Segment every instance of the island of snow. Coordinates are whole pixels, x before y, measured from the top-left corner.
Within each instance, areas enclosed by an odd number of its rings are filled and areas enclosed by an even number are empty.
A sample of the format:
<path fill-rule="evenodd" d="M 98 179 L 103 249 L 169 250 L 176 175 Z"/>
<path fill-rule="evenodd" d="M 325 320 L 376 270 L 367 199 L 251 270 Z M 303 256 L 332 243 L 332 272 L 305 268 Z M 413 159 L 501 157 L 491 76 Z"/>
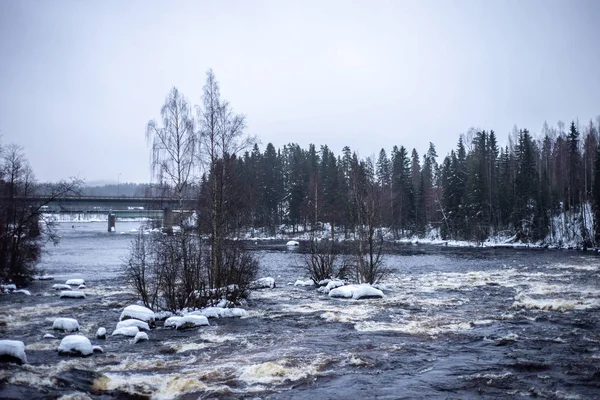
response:
<path fill-rule="evenodd" d="M 125 308 L 121 314 L 120 321 L 131 319 L 135 319 L 146 322 L 150 326 L 154 326 L 155 320 L 155 313 L 148 308 L 142 306 L 136 305 L 130 305 Z"/>
<path fill-rule="evenodd" d="M 56 330 L 61 330 L 67 332 L 74 332 L 79 330 L 79 325 L 77 320 L 72 318 L 56 318 L 53 323 L 53 329 Z"/>
<path fill-rule="evenodd" d="M 22 341 L 10 340 L 0 340 L 0 362 L 15 362 L 19 364 L 27 363 L 25 351 L 25 346 Z"/>
<path fill-rule="evenodd" d="M 380 298 L 384 297 L 383 292 L 367 284 L 362 284 L 360 285 L 347 285 L 335 288 L 329 291 L 329 296 L 336 298 L 350 298 L 354 299 L 369 298 Z"/>
<path fill-rule="evenodd" d="M 78 335 L 68 335 L 62 339 L 58 349 L 59 354 L 62 355 L 88 356 L 93 353 L 93 348 L 89 339 L 84 336 Z"/>

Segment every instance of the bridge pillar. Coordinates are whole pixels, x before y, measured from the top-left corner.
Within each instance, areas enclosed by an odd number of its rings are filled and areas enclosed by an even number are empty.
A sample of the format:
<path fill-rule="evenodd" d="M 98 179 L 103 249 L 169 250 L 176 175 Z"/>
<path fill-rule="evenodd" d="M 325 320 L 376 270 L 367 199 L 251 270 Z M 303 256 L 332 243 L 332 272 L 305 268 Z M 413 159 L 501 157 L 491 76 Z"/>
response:
<path fill-rule="evenodd" d="M 164 233 L 171 234 L 173 233 L 173 212 L 171 208 L 166 207 L 164 208 L 163 219 L 163 226 L 162 230 Z"/>
<path fill-rule="evenodd" d="M 29 236 L 34 238 L 40 236 L 40 231 L 39 222 L 40 218 L 38 213 L 33 213 L 30 219 Z"/>
<path fill-rule="evenodd" d="M 115 230 L 116 219 L 116 215 L 111 213 L 109 213 L 108 216 L 108 232 L 114 232 Z"/>

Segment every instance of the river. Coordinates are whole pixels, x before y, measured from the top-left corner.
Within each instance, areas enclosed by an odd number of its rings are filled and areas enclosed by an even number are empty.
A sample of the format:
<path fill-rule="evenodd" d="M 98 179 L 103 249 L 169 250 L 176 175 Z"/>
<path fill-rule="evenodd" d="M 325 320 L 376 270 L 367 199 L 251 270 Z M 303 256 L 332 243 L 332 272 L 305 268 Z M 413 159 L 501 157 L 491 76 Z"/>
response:
<path fill-rule="evenodd" d="M 600 398 L 600 258 L 595 254 L 575 251 L 457 248 L 409 245 L 391 246 L 385 260 L 391 272 L 384 282 L 384 299 L 356 300 L 332 299 L 313 288 L 292 286 L 295 279 L 304 278 L 302 249 L 290 249 L 280 242 L 256 242 L 249 245 L 261 261 L 261 277 L 275 277 L 277 288 L 254 291 L 245 307 L 250 317 L 239 319 L 210 319 L 211 326 L 182 331 L 163 329 L 160 324 L 149 333 L 150 341 L 132 344 L 130 338 L 112 337 L 98 341 L 94 336 L 98 326 L 112 332 L 124 307 L 137 301 L 120 276 L 120 264 L 140 223 L 118 222 L 117 233 L 106 233 L 106 224 L 97 223 L 59 223 L 60 245 L 49 248 L 40 266 L 56 280 L 33 282 L 30 297 L 20 294 L 0 295 L 0 338 L 22 340 L 26 345 L 27 365 L 0 364 L 0 398 L 30 399 L 45 398 L 123 398 L 315 399 L 362 398 L 370 399 L 525 398 L 587 399 Z M 55 317 L 77 318 L 84 334 L 105 350 L 86 358 L 60 357 L 56 351 L 62 335 L 51 329 Z M 85 278 L 87 299 L 60 299 L 51 286 L 71 278 Z M 55 335 L 57 339 L 42 339 L 47 332 Z"/>

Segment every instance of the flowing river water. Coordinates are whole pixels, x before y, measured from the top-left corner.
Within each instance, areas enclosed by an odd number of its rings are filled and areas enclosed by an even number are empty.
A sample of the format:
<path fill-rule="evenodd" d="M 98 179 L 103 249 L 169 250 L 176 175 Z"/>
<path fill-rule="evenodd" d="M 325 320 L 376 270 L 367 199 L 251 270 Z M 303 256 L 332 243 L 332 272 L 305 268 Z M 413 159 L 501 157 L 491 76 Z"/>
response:
<path fill-rule="evenodd" d="M 108 234 L 104 223 L 60 223 L 61 244 L 49 248 L 41 267 L 56 280 L 33 282 L 30 297 L 22 294 L 0 295 L 0 338 L 20 340 L 26 344 L 27 365 L 0 364 L 0 398 L 31 399 L 43 398 L 86 399 L 133 398 L 306 399 L 371 398 L 394 399 L 501 398 L 600 399 L 600 259 L 596 254 L 572 251 L 497 249 L 466 249 L 405 245 L 391 246 L 385 260 L 392 273 L 384 281 L 384 299 L 354 300 L 333 299 L 311 288 L 289 285 L 303 277 L 301 249 L 290 249 L 280 242 L 262 242 L 250 245 L 261 261 L 261 277 L 275 277 L 277 288 L 254 291 L 247 305 L 248 318 L 210 319 L 210 326 L 181 331 L 163 329 L 160 323 L 149 333 L 150 341 L 133 344 L 130 338 L 108 336 L 106 340 L 94 339 L 97 328 L 103 326 L 111 333 L 123 308 L 137 300 L 121 279 L 120 266 L 139 223 L 119 223 L 117 234 Z M 56 354 L 61 335 L 51 329 L 55 317 L 77 318 L 83 334 L 105 350 L 86 358 L 63 357 Z M 60 299 L 51 286 L 71 278 L 85 278 L 87 299 Z M 47 332 L 55 335 L 57 339 L 42 339 Z"/>

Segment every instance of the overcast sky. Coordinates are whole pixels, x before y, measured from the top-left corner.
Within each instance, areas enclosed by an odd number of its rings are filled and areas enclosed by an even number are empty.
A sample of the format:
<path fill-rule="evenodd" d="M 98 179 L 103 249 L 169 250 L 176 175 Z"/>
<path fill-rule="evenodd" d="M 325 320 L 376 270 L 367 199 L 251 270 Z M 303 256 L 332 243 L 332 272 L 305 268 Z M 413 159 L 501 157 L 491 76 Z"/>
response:
<path fill-rule="evenodd" d="M 89 181 L 122 181 L 141 182 L 150 181 L 149 152 L 144 135 L 147 121 L 157 117 L 169 89 L 175 85 L 194 105 L 199 103 L 206 70 L 212 67 L 221 86 L 222 96 L 247 117 L 248 131 L 261 139 L 261 150 L 271 141 L 277 148 L 289 143 L 328 145 L 337 155 L 346 144 L 363 156 L 376 155 L 382 147 L 389 151 L 396 144 L 425 153 L 430 141 L 436 145 L 440 159 L 454 147 L 459 135 L 472 127 L 496 130 L 502 145 L 515 124 L 538 134 L 545 120 L 552 124 L 578 118 L 583 125 L 600 113 L 600 1 L 338 1 L 189 1 L 0 1 L 0 142 L 21 144 L 41 182 L 76 176 Z"/>

